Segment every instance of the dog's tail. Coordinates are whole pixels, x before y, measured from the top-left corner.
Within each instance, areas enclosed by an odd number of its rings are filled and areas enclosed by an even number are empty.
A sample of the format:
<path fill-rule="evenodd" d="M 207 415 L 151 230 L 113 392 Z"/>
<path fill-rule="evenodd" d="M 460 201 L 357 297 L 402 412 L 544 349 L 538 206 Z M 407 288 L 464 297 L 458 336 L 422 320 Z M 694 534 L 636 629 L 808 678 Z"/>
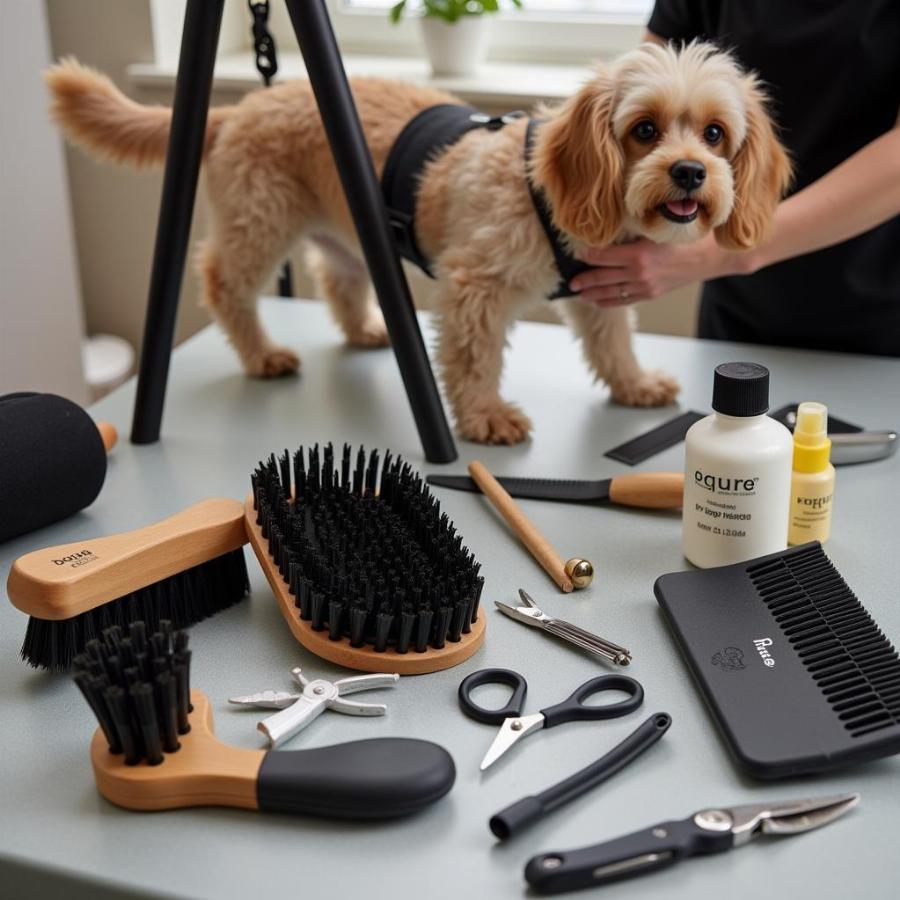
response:
<path fill-rule="evenodd" d="M 165 159 L 171 122 L 171 108 L 141 105 L 124 96 L 107 76 L 68 57 L 45 71 L 45 79 L 52 97 L 49 114 L 61 127 L 70 141 L 82 146 L 99 158 L 117 163 L 127 163 L 139 168 L 161 163 Z M 204 155 L 209 151 L 223 122 L 227 119 L 234 107 L 221 106 L 210 108 L 207 122 Z"/>

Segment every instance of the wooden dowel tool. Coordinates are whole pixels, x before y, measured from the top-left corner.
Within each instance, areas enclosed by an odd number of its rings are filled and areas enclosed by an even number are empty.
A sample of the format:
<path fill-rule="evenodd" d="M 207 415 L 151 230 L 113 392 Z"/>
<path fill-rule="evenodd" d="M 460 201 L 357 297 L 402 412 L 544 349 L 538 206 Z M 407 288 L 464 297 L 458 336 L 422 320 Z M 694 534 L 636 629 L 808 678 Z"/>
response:
<path fill-rule="evenodd" d="M 469 474 L 492 504 L 522 541 L 529 551 L 561 589 L 568 593 L 574 589 L 588 586 L 593 579 L 594 569 L 590 561 L 581 558 L 563 559 L 524 513 L 520 507 L 481 462 L 474 461 L 468 465 Z"/>

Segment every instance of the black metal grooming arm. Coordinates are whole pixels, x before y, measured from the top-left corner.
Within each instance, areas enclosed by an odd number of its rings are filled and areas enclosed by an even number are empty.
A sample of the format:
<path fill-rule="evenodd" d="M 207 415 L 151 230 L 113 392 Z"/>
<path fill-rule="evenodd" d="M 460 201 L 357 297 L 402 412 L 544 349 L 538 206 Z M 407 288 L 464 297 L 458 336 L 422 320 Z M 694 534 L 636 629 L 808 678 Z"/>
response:
<path fill-rule="evenodd" d="M 324 0 L 285 0 L 377 296 L 380 304 L 427 461 L 438 463 L 452 462 L 457 454 L 419 328 L 409 288 L 391 234 L 382 195 L 348 83 Z M 134 443 L 153 443 L 159 439 L 174 330 L 203 146 L 216 50 L 224 0 L 187 0 L 156 241 L 155 245 L 131 438 Z"/>

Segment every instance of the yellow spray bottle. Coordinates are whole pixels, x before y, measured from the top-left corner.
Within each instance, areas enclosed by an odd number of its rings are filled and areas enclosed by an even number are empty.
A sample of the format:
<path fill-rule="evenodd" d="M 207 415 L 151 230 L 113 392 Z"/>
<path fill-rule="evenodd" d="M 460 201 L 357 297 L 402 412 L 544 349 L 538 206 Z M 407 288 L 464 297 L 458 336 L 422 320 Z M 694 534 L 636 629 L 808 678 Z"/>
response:
<path fill-rule="evenodd" d="M 793 545 L 815 540 L 823 543 L 828 539 L 830 532 L 835 474 L 834 468 L 829 459 L 831 443 L 827 436 L 828 409 L 822 403 L 806 402 L 798 406 L 794 437 L 793 466 L 791 489 L 791 505 L 789 517 L 789 543 Z"/>

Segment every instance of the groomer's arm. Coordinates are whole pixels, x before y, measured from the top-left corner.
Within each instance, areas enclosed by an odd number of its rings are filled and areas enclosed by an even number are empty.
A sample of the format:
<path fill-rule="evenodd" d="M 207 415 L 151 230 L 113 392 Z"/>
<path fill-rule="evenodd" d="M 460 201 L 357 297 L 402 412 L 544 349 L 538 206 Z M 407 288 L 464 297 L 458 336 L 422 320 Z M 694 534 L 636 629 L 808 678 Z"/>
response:
<path fill-rule="evenodd" d="M 635 243 L 588 251 L 584 259 L 596 267 L 574 278 L 570 286 L 584 299 L 604 305 L 620 305 L 622 292 L 627 293 L 627 302 L 655 298 L 683 285 L 726 275 L 749 274 L 779 261 L 811 252 L 847 240 L 875 227 L 900 213 L 900 119 L 899 115 L 895 126 L 815 182 L 780 204 L 774 216 L 771 236 L 765 244 L 748 251 L 729 251 L 718 247 L 712 235 L 693 244 L 663 245 L 640 239 Z M 651 34 L 647 39 L 660 40 Z"/>

